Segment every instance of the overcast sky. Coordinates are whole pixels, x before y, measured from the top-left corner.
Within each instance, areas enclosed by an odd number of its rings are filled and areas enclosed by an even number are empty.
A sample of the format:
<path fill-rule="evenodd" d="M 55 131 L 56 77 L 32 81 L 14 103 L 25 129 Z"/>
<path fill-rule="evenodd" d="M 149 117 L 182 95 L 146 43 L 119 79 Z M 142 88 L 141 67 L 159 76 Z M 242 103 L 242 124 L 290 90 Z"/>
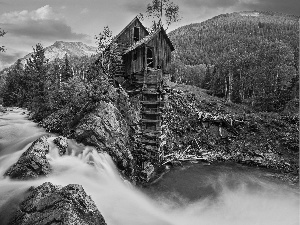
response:
<path fill-rule="evenodd" d="M 90 45 L 95 45 L 95 35 L 102 31 L 104 26 L 108 25 L 115 36 L 119 32 L 138 14 L 145 11 L 146 6 L 151 0 L 64 0 L 0 0 L 0 28 L 4 29 L 7 33 L 4 37 L 0 37 L 0 46 L 4 45 L 6 49 L 6 53 L 0 53 L 0 69 L 14 62 L 19 58 L 32 51 L 32 47 L 39 43 L 46 47 L 58 40 L 69 41 L 80 41 Z M 229 13 L 237 11 L 257 10 L 266 11 L 275 11 L 289 14 L 300 15 L 300 0 L 173 0 L 173 2 L 179 5 L 182 20 L 170 27 L 168 31 L 172 30 L 180 26 L 196 22 L 200 22 L 223 13 Z"/>

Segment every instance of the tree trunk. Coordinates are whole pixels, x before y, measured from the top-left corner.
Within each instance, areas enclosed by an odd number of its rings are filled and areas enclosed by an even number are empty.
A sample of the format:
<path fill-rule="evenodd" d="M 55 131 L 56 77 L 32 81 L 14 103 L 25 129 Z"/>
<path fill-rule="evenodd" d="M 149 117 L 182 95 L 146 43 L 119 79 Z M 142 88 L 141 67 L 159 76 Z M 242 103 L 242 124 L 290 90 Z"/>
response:
<path fill-rule="evenodd" d="M 227 100 L 228 102 L 232 102 L 232 98 L 233 86 L 233 74 L 231 70 L 230 69 L 228 76 L 228 91 Z"/>
<path fill-rule="evenodd" d="M 225 77 L 225 86 L 224 95 L 227 100 L 228 98 L 228 79 L 229 78 Z"/>
<path fill-rule="evenodd" d="M 239 96 L 242 103 L 244 100 L 244 82 L 242 80 L 242 69 L 240 69 L 239 78 L 239 85 L 240 83 L 239 88 Z"/>

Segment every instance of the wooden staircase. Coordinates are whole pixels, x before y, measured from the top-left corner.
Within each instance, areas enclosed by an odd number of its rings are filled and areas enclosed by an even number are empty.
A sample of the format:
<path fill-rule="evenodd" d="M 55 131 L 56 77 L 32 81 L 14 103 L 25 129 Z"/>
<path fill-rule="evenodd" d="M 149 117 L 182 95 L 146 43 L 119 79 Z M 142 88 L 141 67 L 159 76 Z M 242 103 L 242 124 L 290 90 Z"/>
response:
<path fill-rule="evenodd" d="M 142 170 L 140 175 L 144 180 L 148 181 L 151 177 L 154 171 L 154 166 L 160 163 L 164 156 L 163 146 L 165 145 L 166 141 L 166 134 L 165 136 L 166 127 L 163 120 L 163 110 L 166 104 L 166 93 L 163 78 L 163 72 L 159 69 L 149 69 L 135 74 L 131 74 L 129 80 L 131 84 L 126 89 L 129 96 L 140 94 L 140 100 L 139 102 L 141 106 L 139 128 L 136 134 L 142 148 L 138 150 L 138 154 L 137 162 Z M 124 66 L 121 61 L 118 66 L 119 70 L 118 69 L 115 75 L 115 79 L 119 76 L 124 76 Z"/>
<path fill-rule="evenodd" d="M 162 127 L 163 123 L 162 111 L 165 106 L 165 92 L 163 88 L 163 75 L 161 70 L 148 69 L 144 76 L 140 75 L 136 76 L 136 83 L 142 85 L 141 95 L 142 93 L 141 102 L 142 107 L 141 112 L 141 118 L 140 122 L 141 132 L 141 141 L 148 155 L 149 161 L 143 162 L 143 169 L 142 173 L 147 181 L 149 179 L 152 172 L 151 168 L 151 164 L 155 165 L 161 161 L 164 155 L 163 148 L 165 141 L 164 127 Z"/>
<path fill-rule="evenodd" d="M 123 60 L 122 60 L 118 62 L 117 62 L 116 66 L 115 77 L 123 77 L 125 74 L 125 63 L 124 65 Z"/>

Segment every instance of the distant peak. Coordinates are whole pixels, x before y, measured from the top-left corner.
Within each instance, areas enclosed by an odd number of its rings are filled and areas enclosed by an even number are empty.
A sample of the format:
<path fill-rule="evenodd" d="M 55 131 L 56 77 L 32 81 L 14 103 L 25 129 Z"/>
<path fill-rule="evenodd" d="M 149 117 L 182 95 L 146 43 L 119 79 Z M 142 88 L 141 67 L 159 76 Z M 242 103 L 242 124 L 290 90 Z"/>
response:
<path fill-rule="evenodd" d="M 64 41 L 55 41 L 54 45 L 55 44 L 64 43 Z"/>
<path fill-rule="evenodd" d="M 59 47 L 65 44 L 65 42 L 63 41 L 56 41 L 53 45 L 53 46 L 58 47 Z"/>
<path fill-rule="evenodd" d="M 75 45 L 79 46 L 86 45 L 84 43 L 80 42 L 71 42 L 61 41 L 57 41 L 52 45 L 59 47 L 59 46 L 70 45 Z"/>

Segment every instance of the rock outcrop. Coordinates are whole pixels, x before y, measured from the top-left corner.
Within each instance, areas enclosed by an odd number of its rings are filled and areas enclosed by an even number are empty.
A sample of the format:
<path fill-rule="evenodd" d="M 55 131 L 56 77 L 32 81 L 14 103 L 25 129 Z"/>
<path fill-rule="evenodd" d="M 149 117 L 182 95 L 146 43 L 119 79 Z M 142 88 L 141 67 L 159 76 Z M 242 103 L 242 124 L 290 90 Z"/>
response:
<path fill-rule="evenodd" d="M 36 140 L 32 144 L 21 156 L 18 161 L 14 164 L 5 172 L 4 176 L 8 176 L 13 179 L 25 180 L 30 179 L 36 178 L 40 176 L 44 176 L 48 175 L 51 171 L 50 165 L 48 159 L 47 161 L 46 155 L 49 151 L 49 144 L 47 141 L 48 135 L 41 137 Z"/>
<path fill-rule="evenodd" d="M 100 151 L 105 151 L 110 155 L 120 170 L 130 177 L 133 175 L 134 160 L 132 155 L 131 146 L 131 132 L 133 132 L 138 120 L 138 114 L 132 106 L 127 93 L 121 88 L 109 87 L 103 99 L 96 102 L 86 104 L 86 107 L 75 113 L 70 110 L 72 109 L 65 107 L 53 113 L 42 121 L 40 125 L 44 127 L 47 131 L 52 132 L 59 133 L 69 138 L 76 139 L 76 141 L 95 147 Z"/>
<path fill-rule="evenodd" d="M 28 197 L 20 204 L 18 209 L 10 219 L 9 225 L 49 225 L 47 224 L 55 225 L 62 224 L 85 225 L 106 225 L 105 220 L 97 208 L 93 200 L 86 193 L 81 185 L 74 184 L 70 184 L 64 187 L 58 185 L 54 185 L 50 182 L 46 182 L 36 188 L 32 187 L 29 190 Z"/>
<path fill-rule="evenodd" d="M 59 150 L 59 154 L 62 155 L 64 155 L 66 152 L 68 145 L 67 138 L 62 136 L 60 136 L 56 138 L 53 141 L 53 143 L 57 146 Z"/>
<path fill-rule="evenodd" d="M 117 164 L 120 169 L 128 169 L 132 168 L 132 164 L 133 158 L 128 148 L 129 132 L 128 133 L 129 127 L 127 123 L 124 119 L 118 108 L 111 103 L 102 101 L 96 109 L 89 114 L 84 117 L 77 126 L 74 134 L 76 139 L 86 144 L 91 145 L 108 152 L 113 159 Z"/>

